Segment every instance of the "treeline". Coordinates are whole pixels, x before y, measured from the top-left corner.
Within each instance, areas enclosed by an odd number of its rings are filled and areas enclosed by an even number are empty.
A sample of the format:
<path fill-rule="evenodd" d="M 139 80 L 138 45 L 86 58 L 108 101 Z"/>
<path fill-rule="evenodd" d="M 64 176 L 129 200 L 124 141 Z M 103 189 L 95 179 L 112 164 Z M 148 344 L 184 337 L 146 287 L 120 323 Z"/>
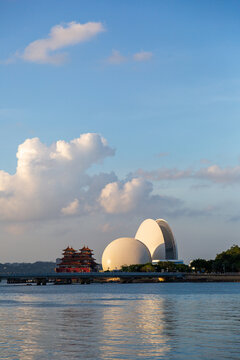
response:
<path fill-rule="evenodd" d="M 190 264 L 191 269 L 196 272 L 205 272 L 209 273 L 216 272 L 240 272 L 240 247 L 236 245 L 234 245 L 229 249 L 217 255 L 215 259 L 213 260 L 197 259 L 192 261 Z"/>
<path fill-rule="evenodd" d="M 122 266 L 121 270 L 128 272 L 160 272 L 164 271 L 173 272 L 190 272 L 213 273 L 218 272 L 222 273 L 229 272 L 240 272 L 240 246 L 234 245 L 229 249 L 217 255 L 214 260 L 196 259 L 192 261 L 189 265 L 181 264 L 175 264 L 174 262 L 166 261 L 160 261 L 156 264 L 146 263 L 148 264 L 136 264 L 128 266 Z"/>
<path fill-rule="evenodd" d="M 31 263 L 0 263 L 0 274 L 4 275 L 19 274 L 36 274 L 53 273 L 56 266 L 56 262 L 49 262 L 37 261 L 39 262 Z"/>
<path fill-rule="evenodd" d="M 191 270 L 189 266 L 184 264 L 175 264 L 174 262 L 168 261 L 159 261 L 158 263 L 153 265 L 152 263 L 142 264 L 136 264 L 128 266 L 122 266 L 121 270 L 127 272 L 160 272 L 164 271 L 171 272 L 191 272 Z"/>

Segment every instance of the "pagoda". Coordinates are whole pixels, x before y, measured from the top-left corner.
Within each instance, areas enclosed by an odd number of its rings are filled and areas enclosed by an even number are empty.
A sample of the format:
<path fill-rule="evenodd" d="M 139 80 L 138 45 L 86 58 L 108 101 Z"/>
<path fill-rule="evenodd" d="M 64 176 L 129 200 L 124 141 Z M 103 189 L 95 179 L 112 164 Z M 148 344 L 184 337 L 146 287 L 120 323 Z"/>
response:
<path fill-rule="evenodd" d="M 97 262 L 96 264 L 95 259 L 93 256 L 93 250 L 89 249 L 89 248 L 84 246 L 82 249 L 80 249 L 78 254 L 79 262 L 81 265 L 81 271 L 83 272 L 87 272 L 96 271 L 97 267 Z"/>
<path fill-rule="evenodd" d="M 60 261 L 55 270 L 59 273 L 62 272 L 68 272 L 73 273 L 97 271 L 97 263 L 95 262 L 95 258 L 93 258 L 93 251 L 87 247 L 84 246 L 84 247 L 77 252 L 76 250 L 71 247 L 68 246 L 67 248 L 63 250 L 63 256 L 60 260 Z"/>

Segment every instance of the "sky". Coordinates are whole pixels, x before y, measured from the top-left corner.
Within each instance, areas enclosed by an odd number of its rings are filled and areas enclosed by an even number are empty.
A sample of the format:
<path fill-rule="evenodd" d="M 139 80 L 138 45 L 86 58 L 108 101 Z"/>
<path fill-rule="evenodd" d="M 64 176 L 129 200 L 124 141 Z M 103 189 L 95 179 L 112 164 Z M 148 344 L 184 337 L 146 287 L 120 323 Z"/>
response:
<path fill-rule="evenodd" d="M 239 242 L 240 212 L 240 150 L 239 146 L 240 124 L 240 49 L 239 45 L 240 23 L 240 2 L 231 0 L 171 0 L 167 1 L 141 0 L 132 1 L 84 0 L 0 0 L 0 262 L 27 262 L 53 260 L 61 256 L 62 249 L 69 245 L 77 249 L 87 244 L 93 251 L 98 262 L 106 245 L 114 239 L 125 236 L 134 237 L 140 223 L 147 218 L 165 218 L 171 227 L 178 245 L 179 257 L 187 262 L 196 258 L 214 258 L 216 254 Z"/>

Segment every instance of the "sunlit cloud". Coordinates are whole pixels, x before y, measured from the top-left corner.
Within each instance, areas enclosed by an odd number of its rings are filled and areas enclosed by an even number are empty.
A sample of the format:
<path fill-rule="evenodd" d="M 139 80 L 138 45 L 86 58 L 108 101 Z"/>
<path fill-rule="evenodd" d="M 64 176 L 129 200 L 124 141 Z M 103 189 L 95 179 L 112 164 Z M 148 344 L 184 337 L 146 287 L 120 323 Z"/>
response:
<path fill-rule="evenodd" d="M 59 140 L 48 146 L 41 142 L 39 138 L 26 139 L 18 148 L 16 172 L 12 175 L 0 169 L 0 221 L 20 223 L 38 220 L 43 221 L 54 219 L 88 216 L 99 214 L 108 216 L 116 214 L 151 214 L 157 212 L 161 209 L 163 213 L 175 211 L 183 206 L 182 202 L 175 198 L 153 194 L 153 185 L 151 181 L 139 175 L 131 178 L 121 179 L 113 172 L 105 173 L 96 173 L 87 171 L 95 164 L 99 164 L 110 156 L 114 156 L 115 152 L 101 135 L 92 133 L 87 133 L 68 142 L 64 140 Z M 110 224 L 110 220 L 106 217 L 103 221 Z M 8 228 L 12 231 L 18 231 L 19 228 Z M 110 231 L 107 226 L 101 231 Z"/>
<path fill-rule="evenodd" d="M 114 182 L 106 185 L 104 189 L 103 189 L 99 198 L 100 203 L 107 213 L 122 213 L 127 212 L 133 209 L 139 205 L 139 203 L 143 203 L 144 198 L 148 197 L 152 190 L 152 187 L 150 183 L 143 179 L 135 178 L 130 181 L 124 183 L 118 182 Z"/>
<path fill-rule="evenodd" d="M 11 220 L 16 221 L 21 220 L 54 218 L 62 214 L 66 215 L 70 215 L 78 212 L 83 213 L 87 211 L 89 212 L 94 205 L 93 194 L 96 199 L 99 196 L 102 188 L 110 181 L 114 180 L 115 176 L 102 173 L 90 176 L 86 172 L 92 165 L 103 161 L 106 157 L 114 155 L 114 151 L 107 143 L 105 139 L 98 134 L 89 133 L 67 142 L 60 140 L 49 146 L 42 143 L 38 138 L 28 139 L 18 147 L 17 158 L 18 159 L 16 172 L 13 176 L 2 170 L 0 172 L 0 220 Z M 100 189 L 94 184 L 98 181 L 101 185 Z"/>
<path fill-rule="evenodd" d="M 26 139 L 18 148 L 16 173 L 12 174 L 0 169 L 0 221 L 20 223 L 38 220 L 45 221 L 52 219 L 67 219 L 76 217 L 89 216 L 101 214 L 104 224 L 111 224 L 110 216 L 129 214 L 136 216 L 153 216 L 157 213 L 167 216 L 201 216 L 206 214 L 206 209 L 194 211 L 186 207 L 183 200 L 162 194 L 154 193 L 154 182 L 161 181 L 180 181 L 185 179 L 200 180 L 206 182 L 226 185 L 240 182 L 240 166 L 222 168 L 216 165 L 202 168 L 198 170 L 189 169 L 181 170 L 176 168 L 170 169 L 163 168 L 151 171 L 140 169 L 129 175 L 124 179 L 120 179 L 113 171 L 108 173 L 89 171 L 95 164 L 101 164 L 108 156 L 114 156 L 115 151 L 100 134 L 86 133 L 68 142 L 64 140 L 59 140 L 49 146 L 41 142 L 39 138 Z M 20 226 L 7 228 L 14 233 L 21 230 Z M 106 232 L 110 229 L 107 226 L 101 230 Z"/>
<path fill-rule="evenodd" d="M 65 26 L 60 24 L 52 27 L 49 34 L 47 38 L 39 39 L 32 42 L 26 47 L 22 53 L 16 51 L 15 58 L 20 58 L 24 60 L 24 61 L 42 64 L 50 64 L 57 65 L 61 64 L 65 62 L 68 54 L 61 52 L 57 52 L 57 51 L 67 47 L 75 45 L 89 40 L 105 30 L 103 24 L 100 22 L 90 22 L 83 24 L 78 23 L 73 21 L 66 24 Z M 14 57 L 10 57 L 5 63 L 10 63 L 14 61 Z"/>

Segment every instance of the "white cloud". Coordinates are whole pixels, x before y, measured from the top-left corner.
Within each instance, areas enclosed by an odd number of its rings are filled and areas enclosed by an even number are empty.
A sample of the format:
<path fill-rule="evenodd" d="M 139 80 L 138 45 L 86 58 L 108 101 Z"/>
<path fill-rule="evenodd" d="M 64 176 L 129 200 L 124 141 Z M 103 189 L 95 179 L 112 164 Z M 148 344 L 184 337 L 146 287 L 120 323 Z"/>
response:
<path fill-rule="evenodd" d="M 239 165 L 231 167 L 221 167 L 215 164 L 213 165 L 196 170 L 190 169 L 180 170 L 176 168 L 168 169 L 164 168 L 151 171 L 146 171 L 142 169 L 138 169 L 134 174 L 137 176 L 142 177 L 148 180 L 154 181 L 158 181 L 169 180 L 175 181 L 183 179 L 204 180 L 209 182 L 227 185 L 235 184 L 240 183 L 240 167 Z"/>
<path fill-rule="evenodd" d="M 163 173 L 148 173 L 140 171 L 127 180 L 120 181 L 114 172 L 106 173 L 91 173 L 87 172 L 93 165 L 102 161 L 109 156 L 113 156 L 115 152 L 99 134 L 88 133 L 70 141 L 59 140 L 49 146 L 43 143 L 37 138 L 28 139 L 19 145 L 17 153 L 17 166 L 15 174 L 11 175 L 0 169 L 0 221 L 15 222 L 30 222 L 34 220 L 42 220 L 57 219 L 65 217 L 84 216 L 101 214 L 103 223 L 111 223 L 109 216 L 116 214 L 121 214 L 125 216 L 130 213 L 135 216 L 156 216 L 161 211 L 161 216 L 180 213 L 184 211 L 182 202 L 175 198 L 153 194 L 153 186 L 149 179 L 156 180 L 160 177 L 166 179 L 177 179 L 192 176 L 191 172 L 180 172 L 176 170 Z M 207 176 L 202 172 L 200 177 Z"/>
<path fill-rule="evenodd" d="M 111 56 L 110 55 L 107 59 L 107 62 L 111 64 L 120 64 L 127 61 L 127 57 L 123 56 L 119 51 L 115 50 L 113 50 Z"/>
<path fill-rule="evenodd" d="M 87 170 L 94 164 L 101 162 L 105 157 L 114 155 L 114 150 L 109 147 L 105 139 L 97 134 L 90 133 L 88 134 L 82 134 L 80 137 L 69 142 L 62 141 L 58 141 L 50 146 L 43 144 L 38 138 L 28 139 L 18 147 L 17 158 L 18 159 L 16 173 L 12 175 L 0 170 L 0 220 L 25 220 L 58 217 L 61 213 L 61 208 L 63 214 L 73 214 L 79 205 L 79 212 L 83 212 L 90 211 L 91 207 L 94 206 L 94 202 L 88 192 L 94 193 L 95 198 L 98 198 L 102 188 L 110 181 L 115 178 L 112 174 L 108 175 L 102 174 L 91 176 L 87 174 Z M 94 185 L 97 176 L 101 185 L 101 189 Z M 71 199 L 78 199 L 79 203 L 75 202 Z"/>
<path fill-rule="evenodd" d="M 135 178 L 125 183 L 115 182 L 107 184 L 104 189 L 103 189 L 99 198 L 100 203 L 107 213 L 123 213 L 128 212 L 132 210 L 137 207 L 140 202 L 153 190 L 150 183 L 143 179 Z"/>
<path fill-rule="evenodd" d="M 74 200 L 67 205 L 67 206 L 62 208 L 61 211 L 64 215 L 73 215 L 77 213 L 79 208 L 79 201 L 78 199 L 74 199 Z"/>
<path fill-rule="evenodd" d="M 17 57 L 21 57 L 24 61 L 39 63 L 60 64 L 64 62 L 66 58 L 66 53 L 56 53 L 56 51 L 64 48 L 70 46 L 89 40 L 95 36 L 99 33 L 104 31 L 103 23 L 97 22 L 90 22 L 83 24 L 78 23 L 74 22 L 69 22 L 65 27 L 62 25 L 57 25 L 51 28 L 48 38 L 39 39 L 34 41 L 27 46 L 22 54 L 16 54 Z"/>
<path fill-rule="evenodd" d="M 240 166 L 229 167 L 221 168 L 221 167 L 217 165 L 213 165 L 206 168 L 204 168 L 200 170 L 194 174 L 195 177 L 205 179 L 215 183 L 225 184 L 226 185 L 236 183 L 240 183 Z"/>
<path fill-rule="evenodd" d="M 109 216 L 117 214 L 119 219 L 125 217 L 125 219 L 131 215 L 133 219 L 135 216 L 148 217 L 155 217 L 159 214 L 164 217 L 164 216 L 168 217 L 173 215 L 178 216 L 188 211 L 189 210 L 183 207 L 184 203 L 180 200 L 176 198 L 167 196 L 161 196 L 157 194 L 153 194 L 153 187 L 152 183 L 142 178 L 132 178 L 131 180 L 125 181 L 117 181 L 106 184 L 102 190 L 98 200 L 102 207 Z"/>
<path fill-rule="evenodd" d="M 224 201 L 223 209 L 212 207 L 215 205 L 207 195 L 203 209 L 197 193 L 197 198 L 189 205 L 195 209 L 188 208 L 184 201 L 170 196 L 164 196 L 154 193 L 152 181 L 190 179 L 203 179 L 203 183 L 209 182 L 221 184 L 240 183 L 240 166 L 231 167 L 205 166 L 199 170 L 162 169 L 151 172 L 138 171 L 126 180 L 120 181 L 115 173 L 94 173 L 94 164 L 102 162 L 106 157 L 114 155 L 114 151 L 101 135 L 89 133 L 69 141 L 59 140 L 49 146 L 41 142 L 38 138 L 28 139 L 19 145 L 17 153 L 17 165 L 16 172 L 12 175 L 0 169 L 0 210 L 1 252 L 2 262 L 25 260 L 54 259 L 68 243 L 77 248 L 83 245 L 81 238 L 94 250 L 96 257 L 100 260 L 103 249 L 112 239 L 132 233 L 139 222 L 146 217 L 162 217 L 176 224 L 176 231 L 179 239 L 179 224 L 189 231 L 182 221 L 177 222 L 177 217 L 186 218 L 191 217 L 191 225 L 194 217 L 204 216 L 206 221 L 212 220 L 214 213 L 219 223 L 219 214 L 226 212 L 226 202 Z M 239 221 L 237 202 L 234 212 L 231 205 L 228 216 L 233 221 Z M 185 233 L 181 235 L 184 240 L 186 234 Z M 216 241 L 219 242 L 219 233 Z"/>
<path fill-rule="evenodd" d="M 151 52 L 142 51 L 138 53 L 135 53 L 133 56 L 133 58 L 134 60 L 139 62 L 146 61 L 150 60 L 153 56 L 153 53 Z"/>

